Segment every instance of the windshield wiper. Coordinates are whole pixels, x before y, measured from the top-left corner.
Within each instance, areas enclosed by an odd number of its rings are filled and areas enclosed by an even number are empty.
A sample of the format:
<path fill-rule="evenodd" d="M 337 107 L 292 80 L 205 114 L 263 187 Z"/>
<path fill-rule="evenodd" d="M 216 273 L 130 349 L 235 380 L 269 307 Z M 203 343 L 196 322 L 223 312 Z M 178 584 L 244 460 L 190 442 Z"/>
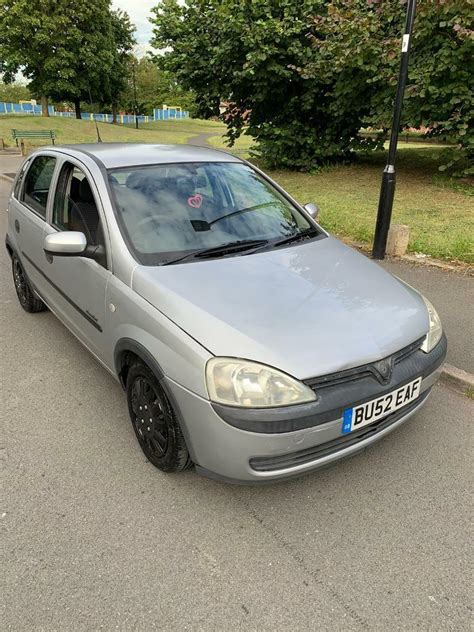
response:
<path fill-rule="evenodd" d="M 255 248 L 258 248 L 267 244 L 269 240 L 262 239 L 258 240 L 241 240 L 206 249 L 193 251 L 181 257 L 163 263 L 160 265 L 170 265 L 188 259 L 217 257 L 232 253 L 244 251 Z"/>
<path fill-rule="evenodd" d="M 312 238 L 318 235 L 318 231 L 313 227 L 310 227 L 300 232 L 285 238 L 276 241 L 271 244 L 270 243 L 271 247 L 277 247 L 284 244 L 293 243 L 298 241 Z"/>

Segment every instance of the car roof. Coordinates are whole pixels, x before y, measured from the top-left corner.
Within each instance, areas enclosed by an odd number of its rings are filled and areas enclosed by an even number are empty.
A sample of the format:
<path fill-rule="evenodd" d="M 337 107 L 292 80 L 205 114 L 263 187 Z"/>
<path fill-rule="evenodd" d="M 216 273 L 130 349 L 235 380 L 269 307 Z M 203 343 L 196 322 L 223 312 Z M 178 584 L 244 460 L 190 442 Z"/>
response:
<path fill-rule="evenodd" d="M 92 144 L 63 145 L 55 149 L 75 155 L 82 153 L 87 155 L 103 165 L 106 169 L 148 165 L 193 162 L 242 162 L 239 158 L 227 152 L 204 147 L 189 145 L 175 145 L 135 143 L 90 143 Z"/>

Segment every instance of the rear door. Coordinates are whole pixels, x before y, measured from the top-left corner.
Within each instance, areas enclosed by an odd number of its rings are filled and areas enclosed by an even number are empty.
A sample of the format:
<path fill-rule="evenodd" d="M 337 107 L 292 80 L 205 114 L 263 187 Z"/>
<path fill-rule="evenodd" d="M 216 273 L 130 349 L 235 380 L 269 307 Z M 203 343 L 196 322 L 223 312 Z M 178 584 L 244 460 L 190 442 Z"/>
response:
<path fill-rule="evenodd" d="M 46 220 L 51 200 L 51 193 L 56 175 L 57 157 L 49 152 L 34 156 L 24 167 L 17 181 L 9 207 L 9 231 L 14 232 L 17 254 L 30 281 L 47 303 L 51 298 L 51 288 L 45 277 L 47 262 L 43 247 L 43 243 L 46 226 Z"/>

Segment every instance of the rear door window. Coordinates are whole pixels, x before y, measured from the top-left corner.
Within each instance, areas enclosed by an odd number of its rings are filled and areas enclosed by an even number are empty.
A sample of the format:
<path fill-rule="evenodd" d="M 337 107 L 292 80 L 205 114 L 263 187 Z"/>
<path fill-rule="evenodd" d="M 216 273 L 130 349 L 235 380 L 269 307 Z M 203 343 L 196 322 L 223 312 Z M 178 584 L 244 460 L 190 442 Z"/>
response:
<path fill-rule="evenodd" d="M 23 180 L 26 172 L 30 163 L 28 159 L 22 167 L 17 179 L 14 189 L 14 196 L 16 199 L 20 199 L 20 193 Z"/>
<path fill-rule="evenodd" d="M 56 162 L 56 158 L 49 156 L 37 156 L 33 161 L 24 179 L 24 184 L 21 199 L 24 203 L 27 206 L 45 219 L 48 199 L 53 175 Z"/>

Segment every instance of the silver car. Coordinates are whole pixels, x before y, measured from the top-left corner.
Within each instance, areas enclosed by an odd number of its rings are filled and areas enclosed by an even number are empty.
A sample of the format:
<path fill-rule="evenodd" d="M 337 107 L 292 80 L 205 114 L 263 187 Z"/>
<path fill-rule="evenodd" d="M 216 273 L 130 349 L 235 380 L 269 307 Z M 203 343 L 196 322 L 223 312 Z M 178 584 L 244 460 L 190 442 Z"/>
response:
<path fill-rule="evenodd" d="M 316 223 L 317 206 L 302 207 L 255 166 L 225 152 L 189 146 L 93 144 L 46 148 L 29 156 L 17 174 L 9 201 L 6 246 L 11 256 L 14 282 L 21 306 L 30 313 L 49 308 L 121 384 L 126 392 L 130 417 L 140 446 L 150 462 L 163 471 L 172 473 L 193 465 L 202 474 L 232 482 L 251 483 L 288 478 L 324 466 L 367 447 L 403 423 L 424 404 L 441 370 L 447 344 L 437 312 L 427 299 L 365 257 L 333 238 Z"/>

